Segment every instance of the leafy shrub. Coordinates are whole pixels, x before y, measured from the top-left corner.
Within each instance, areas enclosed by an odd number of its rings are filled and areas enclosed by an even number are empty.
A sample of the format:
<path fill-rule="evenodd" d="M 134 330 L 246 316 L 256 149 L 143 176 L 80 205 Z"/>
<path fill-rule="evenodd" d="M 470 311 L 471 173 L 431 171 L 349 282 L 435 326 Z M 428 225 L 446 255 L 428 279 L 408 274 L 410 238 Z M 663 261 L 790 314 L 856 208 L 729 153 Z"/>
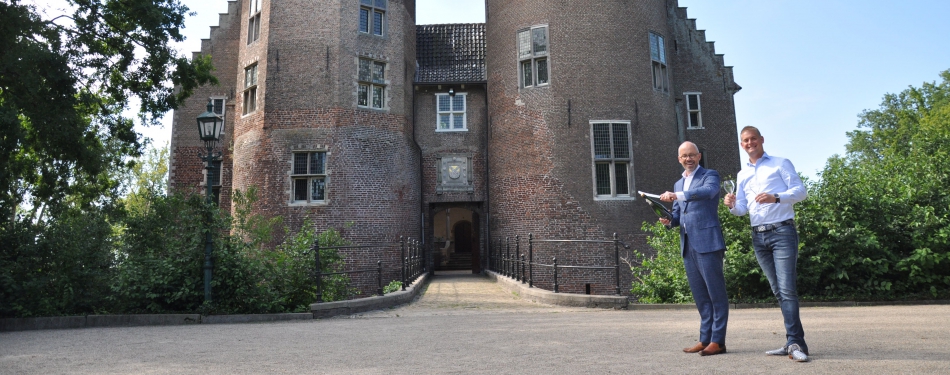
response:
<path fill-rule="evenodd" d="M 109 283 L 113 274 L 112 227 L 107 219 L 109 208 L 83 210 L 67 207 L 50 215 L 51 219 L 37 224 L 21 216 L 0 226 L 0 317 L 19 317 L 73 315 L 107 312 L 111 309 L 107 300 Z"/>
<path fill-rule="evenodd" d="M 385 294 L 387 294 L 395 292 L 401 290 L 402 286 L 402 282 L 398 280 L 393 280 L 383 288 L 384 295 Z"/>
<path fill-rule="evenodd" d="M 651 257 L 637 250 L 633 250 L 634 259 L 640 264 L 632 267 L 634 278 L 633 287 L 630 292 L 637 297 L 639 302 L 646 303 L 687 303 L 693 301 L 679 247 L 679 231 L 675 229 L 669 230 L 662 224 L 658 222 L 643 222 L 642 231 L 652 233 L 648 238 L 648 243 L 655 251 L 655 255 Z"/>

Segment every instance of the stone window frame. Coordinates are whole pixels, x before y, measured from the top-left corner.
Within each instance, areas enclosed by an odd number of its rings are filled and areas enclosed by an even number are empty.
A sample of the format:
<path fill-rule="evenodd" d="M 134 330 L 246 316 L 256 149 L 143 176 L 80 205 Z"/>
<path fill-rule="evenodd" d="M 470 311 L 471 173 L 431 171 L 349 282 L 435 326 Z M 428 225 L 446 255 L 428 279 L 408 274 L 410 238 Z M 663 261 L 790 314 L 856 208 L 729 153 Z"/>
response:
<path fill-rule="evenodd" d="M 635 190 L 633 148 L 631 128 L 631 120 L 590 120 L 590 128 L 592 175 L 592 187 L 595 200 L 635 200 Z M 608 154 L 599 154 L 598 151 L 603 152 L 603 144 L 598 144 L 598 125 L 606 125 L 607 137 Z M 609 185 L 609 192 L 600 191 L 598 182 L 606 178 Z M 617 152 L 616 148 L 621 145 L 626 146 L 626 155 Z M 625 132 L 625 139 L 618 139 L 619 135 L 614 134 L 621 129 Z M 626 183 L 626 193 L 621 193 L 622 183 Z M 602 166 L 606 166 L 606 176 L 604 170 Z"/>
<path fill-rule="evenodd" d="M 256 61 L 246 67 L 244 71 L 243 109 L 242 115 L 246 116 L 257 111 L 258 105 L 257 106 L 258 96 L 258 77 L 259 73 L 258 69 L 259 65 Z"/>
<path fill-rule="evenodd" d="M 261 4 L 263 0 L 249 0 L 248 11 L 249 17 L 247 35 L 247 46 L 260 39 L 261 15 Z"/>
<path fill-rule="evenodd" d="M 649 35 L 651 67 L 653 86 L 654 90 L 668 93 L 670 89 L 669 68 L 668 70 L 667 55 L 665 45 L 665 37 L 661 34 L 650 30 Z"/>
<path fill-rule="evenodd" d="M 360 0 L 359 20 L 358 25 L 359 33 L 378 36 L 385 36 L 387 27 L 386 12 L 388 8 L 387 0 Z"/>
<path fill-rule="evenodd" d="M 363 57 L 359 57 L 357 63 L 357 106 L 361 108 L 377 110 L 388 110 L 387 89 L 386 73 L 387 63 L 384 61 Z M 376 100 L 379 100 L 378 107 Z M 365 69 L 363 63 L 366 63 Z"/>
<path fill-rule="evenodd" d="M 330 172 L 328 166 L 329 150 L 320 148 L 322 149 L 302 149 L 291 151 L 289 181 L 290 181 L 289 200 L 290 205 L 325 205 L 329 202 L 328 195 L 330 183 Z M 313 183 L 318 180 L 322 182 L 322 199 L 314 199 L 312 187 L 314 187 Z M 312 157 L 319 154 L 323 163 L 318 165 L 323 169 L 313 170 L 314 165 Z M 307 155 L 303 165 L 306 170 L 299 169 L 298 159 L 298 155 Z M 305 199 L 297 199 L 300 186 L 303 188 L 302 192 Z M 305 182 L 301 186 L 298 181 Z"/>
<path fill-rule="evenodd" d="M 516 42 L 518 61 L 518 80 L 520 88 L 537 87 L 544 87 L 550 85 L 551 78 L 550 59 L 550 42 L 548 25 L 544 24 L 521 29 L 516 34 Z M 542 66 L 545 79 L 543 82 L 539 79 Z M 539 44 L 542 40 L 544 45 Z"/>
<path fill-rule="evenodd" d="M 687 116 L 687 129 L 704 129 L 702 120 L 701 99 L 701 92 L 684 92 L 686 102 Z M 691 99 L 695 98 L 695 102 Z"/>
<path fill-rule="evenodd" d="M 446 93 L 435 93 L 436 101 L 436 132 L 463 132 L 468 131 L 467 124 L 467 93 L 456 93 L 452 94 Z M 450 98 L 449 102 L 450 106 L 449 110 L 443 111 L 440 102 L 442 98 Z M 444 115 L 447 115 L 449 120 L 446 127 L 442 127 L 443 123 L 440 118 Z M 462 109 L 455 108 L 455 99 L 461 98 Z M 459 128 L 455 122 L 458 114 L 461 114 L 462 125 Z"/>

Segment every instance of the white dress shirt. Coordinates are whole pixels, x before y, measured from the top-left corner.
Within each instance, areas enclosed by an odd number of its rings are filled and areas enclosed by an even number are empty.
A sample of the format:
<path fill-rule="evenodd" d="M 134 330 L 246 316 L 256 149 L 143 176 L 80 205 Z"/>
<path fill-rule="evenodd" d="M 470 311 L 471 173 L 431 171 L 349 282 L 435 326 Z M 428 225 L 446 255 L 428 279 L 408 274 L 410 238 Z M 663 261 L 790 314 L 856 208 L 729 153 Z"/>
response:
<path fill-rule="evenodd" d="M 806 199 L 807 192 L 792 163 L 786 158 L 770 156 L 764 153 L 755 164 L 747 162 L 737 175 L 737 183 L 736 202 L 734 208 L 730 209 L 731 214 L 739 216 L 749 213 L 752 226 L 777 223 L 794 218 L 793 204 Z M 759 193 L 778 194 L 781 203 L 766 203 L 760 204 L 754 200 Z"/>

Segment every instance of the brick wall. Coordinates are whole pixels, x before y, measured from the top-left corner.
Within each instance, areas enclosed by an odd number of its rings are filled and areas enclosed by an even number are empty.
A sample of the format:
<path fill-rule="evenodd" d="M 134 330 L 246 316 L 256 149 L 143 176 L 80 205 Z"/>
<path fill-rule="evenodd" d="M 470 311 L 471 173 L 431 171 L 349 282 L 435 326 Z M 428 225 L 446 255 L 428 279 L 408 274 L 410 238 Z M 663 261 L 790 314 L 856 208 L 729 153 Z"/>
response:
<path fill-rule="evenodd" d="M 616 120 L 630 123 L 634 190 L 668 191 L 682 172 L 675 153 L 681 140 L 694 140 L 703 150 L 706 164 L 727 176 L 739 170 L 733 95 L 737 90 L 732 71 L 674 0 L 573 2 L 487 0 L 487 84 L 452 85 L 454 91 L 467 93 L 468 132 L 435 133 L 435 93 L 447 92 L 447 85 L 413 85 L 415 62 L 415 1 L 390 0 L 384 37 L 358 33 L 359 2 L 346 0 L 263 0 L 261 37 L 247 45 L 247 1 L 232 2 L 200 52 L 212 54 L 222 85 L 200 88 L 193 99 L 175 113 L 172 146 L 171 187 L 185 191 L 200 189 L 204 173 L 195 153 L 201 146 L 192 123 L 210 95 L 228 96 L 224 176 L 225 191 L 258 186 L 263 196 L 255 210 L 266 216 L 281 216 L 292 233 L 307 221 L 319 228 L 338 227 L 355 243 L 390 242 L 401 236 L 417 236 L 434 207 L 465 207 L 480 215 L 484 264 L 487 246 L 506 236 L 534 234 L 539 239 L 610 239 L 613 232 L 640 252 L 649 252 L 641 224 L 656 219 L 645 203 L 634 199 L 602 199 L 595 196 L 590 121 Z M 548 25 L 550 85 L 542 87 L 519 88 L 516 31 L 536 25 Z M 293 204 L 290 174 L 293 151 L 327 151 L 328 182 L 326 203 Z M 386 109 L 357 108 L 357 76 L 360 57 L 386 62 Z M 436 159 L 445 155 L 471 155 L 475 191 L 436 193 Z M 672 89 L 666 91 L 653 89 L 649 40 L 650 31 L 664 36 Z M 541 254 L 580 264 L 614 265 L 612 252 L 580 247 L 562 248 Z M 564 292 L 591 283 L 594 293 L 615 288 L 612 272 L 579 271 L 564 275 Z M 258 64 L 258 105 L 255 113 L 243 115 L 244 68 L 254 63 Z M 703 130 L 685 130 L 686 111 L 683 93 L 687 91 L 702 92 Z M 397 256 L 383 252 L 356 253 L 354 266 L 375 264 L 375 259 L 399 260 Z M 621 287 L 626 292 L 632 276 L 625 268 Z M 621 257 L 629 258 L 630 250 L 622 250 Z M 542 271 L 537 282 L 546 282 Z"/>

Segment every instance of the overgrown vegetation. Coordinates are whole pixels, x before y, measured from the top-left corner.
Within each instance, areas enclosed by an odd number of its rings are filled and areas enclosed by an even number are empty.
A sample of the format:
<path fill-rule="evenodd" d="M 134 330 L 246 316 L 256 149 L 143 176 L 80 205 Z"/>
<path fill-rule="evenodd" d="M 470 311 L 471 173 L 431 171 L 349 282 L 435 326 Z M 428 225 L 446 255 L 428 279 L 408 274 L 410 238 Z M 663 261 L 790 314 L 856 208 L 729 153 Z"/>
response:
<path fill-rule="evenodd" d="M 920 88 L 911 87 L 899 94 L 887 94 L 879 109 L 866 111 L 860 116 L 859 129 L 848 133 L 847 154 L 830 158 L 817 181 L 805 181 L 810 197 L 795 206 L 800 238 L 798 273 L 798 293 L 803 300 L 881 300 L 950 298 L 950 189 L 950 165 L 947 161 L 950 153 L 950 71 L 944 71 L 941 83 L 926 83 Z M 632 292 L 643 302 L 691 302 L 678 247 L 678 231 L 668 231 L 660 225 L 643 225 L 650 234 L 650 245 L 656 252 L 656 257 L 646 257 L 638 253 L 642 264 L 631 269 L 640 279 L 634 282 Z M 719 213 L 727 243 L 725 272 L 730 298 L 736 301 L 773 300 L 767 281 L 759 269 L 752 250 L 747 217 L 734 217 L 721 204 Z"/>
<path fill-rule="evenodd" d="M 322 272 L 336 272 L 342 267 L 343 259 L 336 251 L 324 248 L 349 244 L 333 228 L 317 234 L 312 223 L 304 223 L 301 230 L 272 246 L 280 218 L 265 219 L 250 212 L 257 199 L 256 189 L 234 192 L 235 213 L 232 217 L 207 204 L 202 196 L 165 195 L 163 182 L 168 152 L 153 149 L 124 179 L 125 196 L 113 205 L 87 208 L 65 205 L 61 211 L 53 211 L 40 221 L 23 214 L 0 228 L 0 317 L 77 315 L 95 313 L 170 313 L 199 312 L 207 314 L 303 312 L 316 300 L 315 266 L 311 248 L 315 240 L 320 242 Z M 214 238 L 213 304 L 204 304 L 203 270 L 205 235 L 209 229 Z M 323 277 L 323 297 L 326 302 L 341 299 L 347 295 L 348 278 L 342 275 Z"/>

